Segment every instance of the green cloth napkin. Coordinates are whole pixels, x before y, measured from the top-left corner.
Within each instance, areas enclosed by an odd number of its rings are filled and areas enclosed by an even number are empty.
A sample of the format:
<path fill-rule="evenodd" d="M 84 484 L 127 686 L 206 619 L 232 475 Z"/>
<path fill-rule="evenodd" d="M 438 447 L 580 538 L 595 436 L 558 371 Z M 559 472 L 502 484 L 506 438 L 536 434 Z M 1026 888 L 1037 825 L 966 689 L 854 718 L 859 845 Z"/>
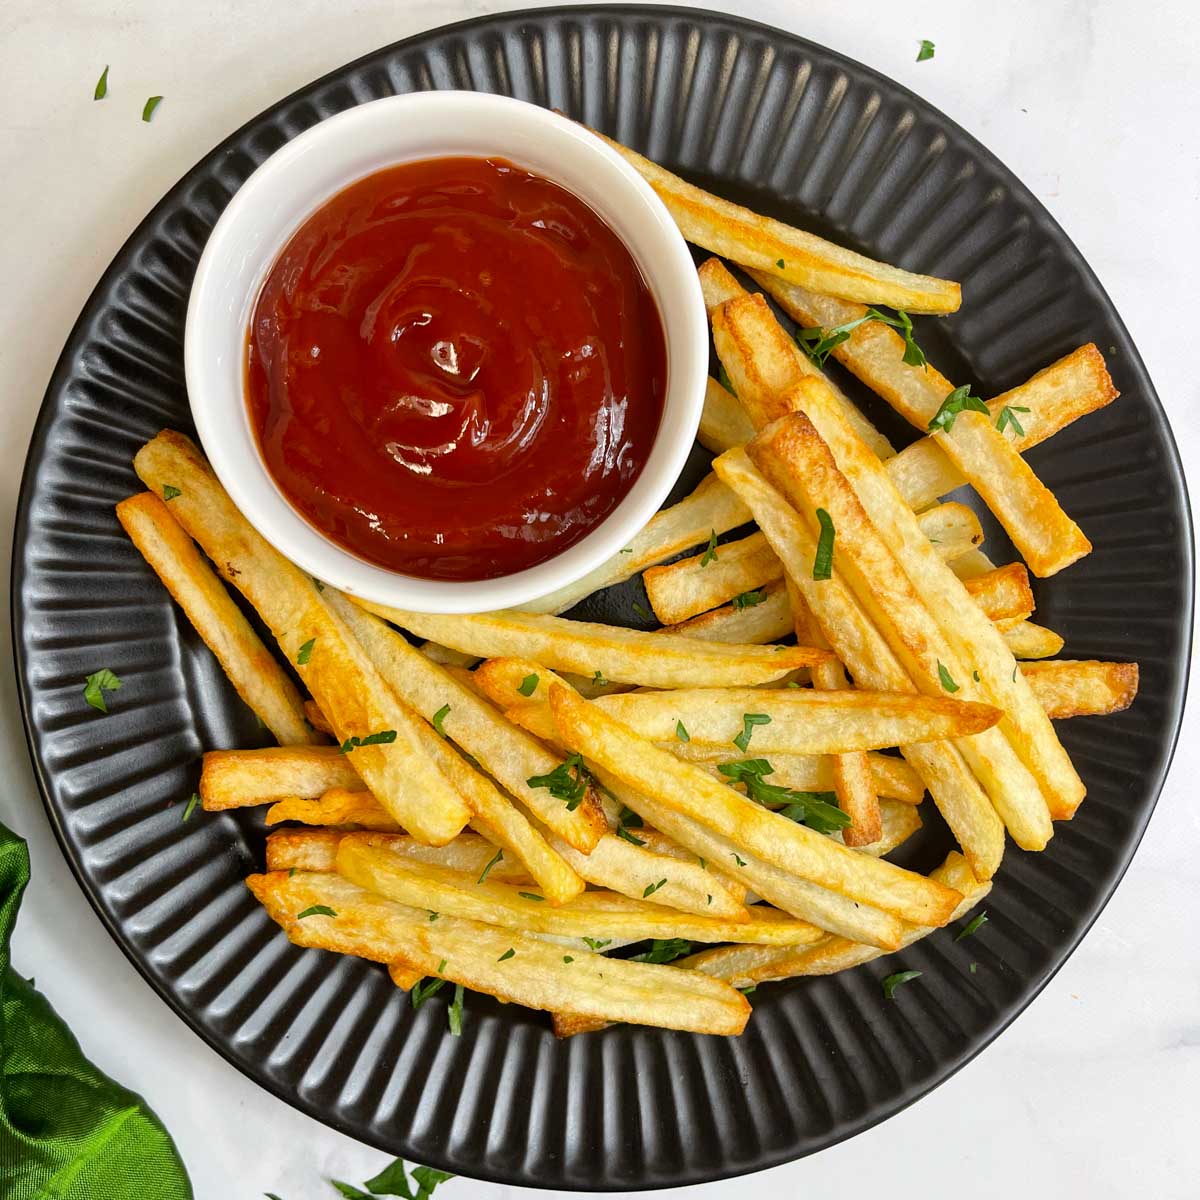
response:
<path fill-rule="evenodd" d="M 10 942 L 22 894 L 29 879 L 29 858 L 25 841 L 0 824 L 0 1196 L 11 1200 L 191 1200 L 193 1194 L 184 1166 L 169 1135 L 143 1100 L 102 1074 L 83 1054 L 79 1044 L 42 995 L 10 967 Z"/>

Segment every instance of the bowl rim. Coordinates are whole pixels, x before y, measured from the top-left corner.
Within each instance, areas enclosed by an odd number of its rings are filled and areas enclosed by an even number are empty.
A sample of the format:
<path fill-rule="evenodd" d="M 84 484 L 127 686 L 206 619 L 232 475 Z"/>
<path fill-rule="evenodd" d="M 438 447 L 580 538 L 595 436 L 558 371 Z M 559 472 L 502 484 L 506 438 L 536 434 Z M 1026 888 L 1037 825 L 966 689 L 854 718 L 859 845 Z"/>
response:
<path fill-rule="evenodd" d="M 269 544 L 314 577 L 349 594 L 400 609 L 455 614 L 519 607 L 577 582 L 620 552 L 663 504 L 688 455 L 699 424 L 708 370 L 707 316 L 691 252 L 662 201 L 634 167 L 583 125 L 530 102 L 490 93 L 444 90 L 399 94 L 360 104 L 316 123 L 271 153 L 237 190 L 209 233 L 189 293 L 184 336 L 184 361 L 189 407 L 208 460 L 237 507 Z M 482 580 L 439 580 L 404 574 L 370 562 L 332 540 L 294 507 L 267 468 L 248 415 L 243 374 L 245 332 L 262 283 L 293 233 L 325 203 L 347 186 L 395 163 L 473 153 L 449 144 L 443 154 L 409 150 L 429 137 L 408 132 L 438 121 L 455 123 L 453 136 L 500 122 L 517 134 L 534 130 L 562 153 L 585 161 L 598 182 L 590 194 L 541 165 L 530 166 L 501 144 L 492 151 L 570 190 L 612 228 L 630 253 L 658 307 L 666 342 L 667 378 L 659 426 L 642 469 L 614 508 L 579 540 L 544 561 L 522 570 Z M 368 143 L 385 135 L 384 125 L 405 131 L 395 135 L 395 150 L 364 169 L 338 169 L 336 183 L 313 184 L 330 173 L 329 158 L 346 158 L 356 136 Z M 263 210 L 286 179 L 315 192 L 282 213 Z M 229 308 L 228 258 L 233 247 L 251 247 L 238 266 L 237 304 Z M 630 228 L 640 229 L 640 245 L 631 244 Z M 234 336 L 241 352 L 235 360 L 230 346 Z M 340 142 L 336 155 L 321 154 Z"/>

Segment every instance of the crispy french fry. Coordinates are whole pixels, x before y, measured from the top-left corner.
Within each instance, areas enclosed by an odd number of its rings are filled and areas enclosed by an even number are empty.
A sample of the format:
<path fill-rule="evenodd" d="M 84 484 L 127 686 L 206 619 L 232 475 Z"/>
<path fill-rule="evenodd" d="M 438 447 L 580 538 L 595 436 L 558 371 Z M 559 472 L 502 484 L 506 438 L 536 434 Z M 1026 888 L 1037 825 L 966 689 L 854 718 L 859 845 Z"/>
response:
<path fill-rule="evenodd" d="M 403 903 L 528 933 L 609 940 L 682 937 L 692 941 L 719 942 L 735 937 L 749 943 L 796 946 L 812 944 L 823 936 L 815 926 L 762 906 L 756 906 L 738 920 L 709 917 L 657 906 L 613 892 L 590 891 L 554 909 L 507 884 L 488 879 L 480 885 L 473 877 L 441 867 L 413 862 L 374 842 L 369 834 L 344 837 L 337 851 L 338 872 L 368 890 Z"/>
<path fill-rule="evenodd" d="M 333 788 L 316 798 L 288 797 L 273 803 L 267 812 L 265 819 L 267 825 L 275 825 L 287 820 L 315 826 L 355 826 L 371 830 L 387 832 L 402 832 L 402 828 L 369 791 Z"/>
<path fill-rule="evenodd" d="M 1029 620 L 1014 620 L 1010 623 L 1003 623 L 999 626 L 1004 643 L 1014 658 L 1023 660 L 1051 658 L 1061 652 L 1065 643 L 1063 638 L 1055 632 Z"/>
<path fill-rule="evenodd" d="M 388 965 L 389 976 L 394 984 L 402 991 L 409 992 L 424 978 L 424 973 L 417 969 L 409 967 L 402 963 L 393 963 Z"/>
<path fill-rule="evenodd" d="M 706 860 L 701 865 L 696 855 L 661 831 L 640 824 L 628 831 L 644 844 L 645 849 L 658 856 L 673 859 L 681 864 L 697 864 L 709 880 L 716 880 L 724 891 L 728 892 L 734 903 L 744 906 L 749 890 L 744 881 L 736 880 L 729 874 L 721 871 Z M 719 916 L 724 914 L 712 910 L 713 906 L 705 906 L 710 915 Z"/>
<path fill-rule="evenodd" d="M 331 871 L 336 870 L 336 858 L 337 846 L 346 831 L 336 829 L 316 828 L 293 829 L 289 828 L 274 831 L 268 835 L 266 842 L 266 867 L 267 871 L 282 870 Z M 405 835 L 396 834 L 391 836 L 400 837 Z"/>
<path fill-rule="evenodd" d="M 524 611 L 557 614 L 565 611 L 594 592 L 629 579 L 644 569 L 708 540 L 711 533 L 720 534 L 748 522 L 749 514 L 737 498 L 710 475 L 705 478 L 689 496 L 656 514 L 625 548 L 578 581 L 526 605 Z"/>
<path fill-rule="evenodd" d="M 1020 668 L 1035 696 L 1051 719 L 1060 719 L 1092 715 L 1104 715 L 1122 711 L 1131 705 L 1137 694 L 1139 679 L 1138 663 L 1132 662 L 1119 662 L 1063 660 L 1050 662 L 1026 662 Z"/>
<path fill-rule="evenodd" d="M 776 680 L 790 671 L 826 659 L 829 653 L 803 647 L 787 647 L 776 652 L 759 646 L 733 646 L 529 613 L 505 612 L 464 616 L 443 616 L 410 612 L 363 601 L 361 606 L 417 634 L 490 657 L 523 656 L 557 669 L 590 675 L 598 669 L 609 679 L 651 686 L 673 687 L 695 685 L 752 685 Z"/>
<path fill-rule="evenodd" d="M 960 306 L 961 292 L 958 283 L 915 274 L 869 259 L 825 240 L 706 193 L 611 139 L 603 138 L 641 174 L 660 197 L 687 240 L 745 266 L 780 272 L 781 277 L 833 294 L 873 304 L 884 304 L 917 312 L 953 313 Z"/>
<path fill-rule="evenodd" d="M 421 653 L 385 623 L 330 589 L 329 602 L 367 651 L 385 681 L 400 699 L 431 722 L 438 715 L 440 730 L 480 763 L 502 786 L 531 810 L 547 827 L 576 849 L 587 853 L 608 829 L 597 797 L 591 789 L 572 811 L 545 790 L 529 786 L 527 779 L 552 772 L 558 762 L 533 739 L 504 720 L 500 713 L 477 693 Z"/>
<path fill-rule="evenodd" d="M 314 729 L 325 734 L 332 734 L 333 730 L 319 705 L 314 701 L 310 699 L 303 702 L 303 709 L 305 718 Z"/>
<path fill-rule="evenodd" d="M 854 849 L 858 852 L 880 857 L 889 854 L 916 833 L 923 824 L 918 808 L 896 800 L 880 799 L 878 803 L 880 819 L 878 836 L 873 841 L 855 845 Z M 844 830 L 830 835 L 835 840 L 839 838 L 845 843 Z"/>
<path fill-rule="evenodd" d="M 264 804 L 290 797 L 315 798 L 332 788 L 353 789 L 363 787 L 352 761 L 353 755 L 342 754 L 338 747 L 318 747 L 285 747 L 250 750 L 212 751 L 204 753 L 199 789 L 203 807 L 209 811 Z"/>
<path fill-rule="evenodd" d="M 236 606 L 209 565 L 157 495 L 145 491 L 117 504 L 116 514 L 126 532 L 217 659 L 242 700 L 252 709 L 281 745 L 315 744 L 325 740 L 306 722 L 299 692 Z"/>
<path fill-rule="evenodd" d="M 603 711 L 596 702 L 586 701 L 563 685 L 553 685 L 550 692 L 551 712 L 564 741 L 631 787 L 637 787 L 666 806 L 745 846 L 756 857 L 844 896 L 880 908 L 906 920 L 925 919 L 937 922 L 957 904 L 956 894 L 886 862 L 858 854 L 805 827 L 758 806 L 735 791 L 715 782 L 702 770 L 662 752 Z"/>
<path fill-rule="evenodd" d="M 805 975 L 826 975 L 848 969 L 879 957 L 881 950 L 835 936 L 793 954 L 760 947 L 725 947 L 701 952 L 679 960 L 679 964 L 715 977 L 727 979 L 741 988 L 763 982 Z M 964 858 L 953 851 L 944 863 L 932 873 L 932 877 L 961 893 L 962 899 L 950 919 L 955 921 L 967 915 L 990 891 L 991 883 L 976 880 Z M 911 926 L 905 931 L 902 946 L 910 945 L 935 931 L 931 927 Z"/>
<path fill-rule="evenodd" d="M 791 612 L 783 582 L 779 580 L 762 587 L 763 598 L 759 604 L 738 606 L 731 604 L 705 612 L 677 625 L 670 626 L 665 632 L 702 640 L 731 644 L 759 644 L 774 643 L 788 636 L 792 629 Z"/>
<path fill-rule="evenodd" d="M 1050 576 L 1089 552 L 1091 544 L 1021 457 L 1012 441 L 997 428 L 990 415 L 965 410 L 957 415 L 950 430 L 935 429 L 929 436 L 982 498 L 1007 532 L 1035 575 Z M 893 329 L 878 321 L 868 321 L 855 327 L 849 338 L 832 349 L 835 357 L 923 433 L 927 433 L 942 404 L 954 388 L 932 365 L 915 366 L 904 363 L 905 340 Z M 795 289 L 774 289 L 787 312 L 805 324 L 826 327 L 856 320 L 865 314 L 865 308 Z M 747 402 L 739 385 L 738 394 L 744 406 Z"/>
<path fill-rule="evenodd" d="M 397 821 L 416 836 L 435 844 L 449 841 L 467 823 L 468 808 L 421 749 L 421 723 L 389 690 L 345 627 L 324 602 L 310 578 L 272 548 L 238 511 L 195 446 L 181 434 L 165 430 L 139 450 L 133 463 L 141 479 L 156 493 L 171 485 L 180 492 L 172 501 L 172 514 L 259 613 L 331 723 L 340 741 L 356 738 L 364 741 L 353 750 L 354 768 Z M 369 741 L 391 735 L 391 741 Z"/>
<path fill-rule="evenodd" d="M 992 727 L 1001 714 L 992 706 L 938 696 L 846 690 L 828 691 L 801 688 L 778 690 L 742 689 L 683 689 L 659 692 L 634 692 L 602 697 L 592 703 L 649 741 L 664 742 L 674 738 L 679 721 L 684 725 L 692 741 L 727 747 L 731 757 L 777 753 L 832 754 L 968 736 Z M 750 737 L 743 746 L 733 740 L 747 733 L 746 714 L 765 719 L 749 723 Z"/>
<path fill-rule="evenodd" d="M 610 1023 L 604 1019 L 560 1013 L 551 1013 L 553 1031 L 556 1037 L 560 1039 L 568 1038 L 582 1033 L 597 1032 L 608 1027 Z"/>
<path fill-rule="evenodd" d="M 885 470 L 877 470 L 868 450 L 841 418 L 834 404 L 817 389 L 802 385 L 804 409 L 831 448 L 834 459 L 843 467 L 873 524 L 894 551 L 906 573 L 918 587 L 934 619 L 959 658 L 979 675 L 982 694 L 1003 710 L 1001 729 L 1037 780 L 1053 818 L 1064 819 L 1073 814 L 1086 790 L 1031 689 L 1015 667 L 1013 655 L 996 629 L 973 604 L 965 601 L 963 585 L 931 550 L 907 506 L 898 495 Z M 1025 844 L 1009 825 L 1018 844 Z"/>
<path fill-rule="evenodd" d="M 962 583 L 945 568 L 925 539 L 916 534 L 932 562 L 943 571 L 953 587 L 954 621 L 934 619 L 931 607 L 952 602 L 939 594 L 931 597 L 928 608 L 916 586 L 925 579 L 912 571 L 912 560 L 894 540 L 908 531 L 901 523 L 885 537 L 876 529 L 846 476 L 841 473 L 831 451 L 806 414 L 796 411 L 756 437 L 745 449 L 767 478 L 817 527 L 816 510 L 825 510 L 835 527 L 835 565 L 919 690 L 927 694 L 985 698 L 990 696 L 971 671 L 975 662 L 994 670 L 994 664 L 980 657 L 981 649 L 954 636 L 954 623 L 966 620 L 965 609 L 1000 642 L 999 635 L 966 596 Z M 1042 849 L 1053 834 L 1049 811 L 1038 782 L 1000 729 L 990 729 L 971 738 L 958 738 L 955 744 L 981 782 L 1017 844 L 1027 849 Z M 912 512 L 900 500 L 881 469 L 882 479 L 910 526 L 917 527 Z M 866 455 L 871 452 L 855 437 L 854 443 Z"/>
<path fill-rule="evenodd" d="M 744 444 L 755 433 L 738 400 L 716 380 L 710 377 L 707 381 L 705 400 L 696 439 L 715 455 L 735 446 Z"/>
<path fill-rule="evenodd" d="M 719 260 L 711 259 L 702 265 L 698 273 L 708 312 L 713 325 L 714 340 L 722 364 L 731 375 L 741 405 L 752 427 L 760 428 L 782 413 L 772 410 L 773 400 L 770 394 L 758 389 L 750 389 L 742 402 L 742 380 L 725 360 L 729 335 L 721 309 L 732 300 L 749 299 L 749 295 Z M 771 381 L 773 389 L 781 395 L 801 377 L 812 376 L 825 380 L 838 397 L 848 419 L 882 459 L 888 459 L 896 454 L 894 448 L 861 411 L 804 353 L 792 339 L 784 337 L 778 343 L 783 352 L 774 360 L 778 371 Z M 763 303 L 760 296 L 753 303 Z"/>
<path fill-rule="evenodd" d="M 964 583 L 971 579 L 977 578 L 997 569 L 995 565 L 981 549 L 973 548 L 959 556 L 948 560 L 951 569 Z"/>
<path fill-rule="evenodd" d="M 1016 617 L 1025 618 L 1035 610 L 1035 603 L 1026 568 L 1021 563 L 1014 563 L 962 581 L 964 588 L 985 615 L 993 622 Z"/>
<path fill-rule="evenodd" d="M 696 972 L 679 972 L 668 966 L 609 959 L 580 949 L 564 957 L 561 946 L 517 932 L 448 916 L 431 923 L 424 908 L 414 909 L 373 895 L 335 874 L 274 872 L 247 878 L 247 886 L 294 943 L 353 954 L 392 966 L 396 964 L 535 1009 L 724 1035 L 735 1035 L 743 1029 L 751 1009 L 743 996 L 725 984 Z M 336 916 L 299 916 L 317 904 L 334 910 Z"/>
<path fill-rule="evenodd" d="M 798 513 L 757 471 L 744 450 L 729 451 L 715 462 L 719 476 L 745 500 L 826 637 L 855 679 L 862 686 L 894 691 L 916 690 L 910 678 L 835 570 L 831 579 L 818 581 L 811 578 L 818 540 Z M 959 752 L 947 742 L 901 748 L 903 755 L 925 783 L 977 876 L 989 879 L 998 867 L 1004 851 L 1004 825 Z"/>

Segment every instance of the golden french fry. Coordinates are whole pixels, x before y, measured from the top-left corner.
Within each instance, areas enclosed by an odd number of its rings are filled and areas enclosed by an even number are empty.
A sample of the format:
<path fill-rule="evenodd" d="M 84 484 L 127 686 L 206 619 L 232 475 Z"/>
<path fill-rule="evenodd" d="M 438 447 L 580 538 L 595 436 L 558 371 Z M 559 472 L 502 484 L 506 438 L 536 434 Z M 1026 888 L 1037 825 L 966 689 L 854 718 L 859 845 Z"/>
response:
<path fill-rule="evenodd" d="M 687 240 L 744 266 L 780 273 L 783 278 L 833 294 L 873 304 L 884 304 L 914 312 L 946 313 L 956 311 L 962 298 L 958 283 L 915 274 L 872 260 L 830 242 L 707 193 L 615 141 L 602 138 L 641 174 L 661 198 Z"/>
<path fill-rule="evenodd" d="M 683 689 L 659 692 L 632 692 L 598 698 L 593 704 L 642 737 L 661 743 L 673 738 L 681 721 L 691 740 L 728 748 L 729 757 L 765 755 L 777 752 L 796 754 L 834 754 L 968 736 L 989 728 L 999 720 L 1000 712 L 990 705 L 937 696 L 852 690 L 824 691 L 803 688 L 778 690 L 732 689 Z"/>
<path fill-rule="evenodd" d="M 737 541 L 725 543 L 712 550 L 662 566 L 647 569 L 642 577 L 655 617 L 664 625 L 676 624 L 738 597 L 744 598 L 739 608 L 761 603 L 761 594 L 752 591 L 781 577 L 782 572 L 777 559 L 762 535 L 754 534 Z"/>
<path fill-rule="evenodd" d="M 1002 622 L 998 627 L 1006 647 L 1014 658 L 1024 660 L 1050 658 L 1061 652 L 1065 643 L 1063 638 L 1053 631 L 1029 620 L 1014 620 L 1010 623 Z"/>
<path fill-rule="evenodd" d="M 928 435 L 984 500 L 1036 575 L 1049 576 L 1090 552 L 1091 544 L 1021 457 L 1011 439 L 999 430 L 989 414 L 963 410 L 954 419 L 951 429 L 936 429 Z M 835 357 L 922 432 L 927 434 L 944 401 L 955 387 L 931 365 L 915 366 L 904 363 L 905 341 L 893 328 L 874 320 L 858 325 L 847 339 L 832 349 Z M 808 325 L 831 326 L 859 319 L 866 313 L 863 307 L 805 293 L 783 299 L 783 289 L 776 289 L 787 312 Z"/>
<path fill-rule="evenodd" d="M 719 942 L 735 938 L 749 943 L 793 946 L 813 944 L 823 933 L 812 925 L 763 906 L 753 906 L 740 921 L 704 916 L 658 906 L 609 891 L 590 891 L 556 908 L 539 902 L 536 892 L 524 893 L 510 885 L 488 879 L 480 885 L 473 877 L 437 866 L 412 862 L 373 841 L 373 834 L 351 834 L 340 842 L 337 855 L 337 872 L 366 889 L 402 903 L 529 933 L 612 941 L 679 937 L 694 941 Z"/>
<path fill-rule="evenodd" d="M 731 604 L 705 612 L 677 625 L 670 626 L 665 632 L 696 639 L 729 644 L 762 644 L 776 642 L 789 635 L 792 629 L 791 611 L 782 580 L 765 585 L 762 589 L 763 598 L 760 603 L 738 607 Z"/>
<path fill-rule="evenodd" d="M 335 874 L 275 872 L 247 878 L 248 887 L 293 942 L 399 965 L 535 1009 L 724 1035 L 737 1035 L 743 1028 L 751 1010 L 744 997 L 727 985 L 697 972 L 679 972 L 668 966 L 609 959 L 580 949 L 564 956 L 561 946 L 517 932 L 449 916 L 430 923 L 427 910 L 408 907 L 371 894 Z M 299 916 L 316 905 L 332 909 L 336 915 Z"/>
<path fill-rule="evenodd" d="M 139 450 L 133 463 L 141 479 L 157 494 L 170 485 L 180 493 L 172 499 L 172 514 L 258 612 L 334 727 L 336 737 L 344 743 L 356 738 L 352 765 L 396 820 L 416 836 L 435 844 L 449 841 L 467 823 L 468 808 L 420 748 L 420 720 L 392 694 L 341 621 L 324 602 L 312 580 L 270 546 L 240 514 L 193 443 L 181 434 L 165 430 Z"/>
<path fill-rule="evenodd" d="M 349 755 L 343 754 L 337 746 L 267 748 L 252 750 L 211 751 L 204 753 L 199 789 L 203 807 L 209 811 L 265 804 L 289 797 L 316 798 L 332 788 L 350 789 L 361 788 L 362 783 Z"/>
<path fill-rule="evenodd" d="M 1021 563 L 1012 563 L 983 574 L 962 580 L 964 588 L 985 615 L 993 622 L 1016 617 L 1025 618 L 1034 611 L 1035 603 L 1026 568 Z"/>
<path fill-rule="evenodd" d="M 267 825 L 275 825 L 287 820 L 315 826 L 355 826 L 366 829 L 387 832 L 402 832 L 402 828 L 369 791 L 333 788 L 316 798 L 288 797 L 273 803 L 267 812 L 265 819 Z"/>
<path fill-rule="evenodd" d="M 325 734 L 332 734 L 333 730 L 323 712 L 315 701 L 310 699 L 303 702 L 303 709 L 305 718 L 314 729 Z"/>
<path fill-rule="evenodd" d="M 834 936 L 795 953 L 775 951 L 761 953 L 764 947 L 730 947 L 701 952 L 680 960 L 678 964 L 731 982 L 740 987 L 768 981 L 807 975 L 827 975 L 854 967 L 878 957 L 882 951 Z M 991 890 L 991 881 L 977 881 L 962 855 L 952 852 L 945 862 L 930 875 L 962 894 L 962 899 L 950 919 L 958 920 L 966 916 Z M 935 931 L 929 926 L 910 926 L 905 933 L 901 947 L 910 945 Z"/>
<path fill-rule="evenodd" d="M 266 867 L 268 871 L 286 870 L 335 871 L 337 846 L 346 831 L 336 829 L 314 828 L 294 829 L 288 828 L 274 831 L 268 835 L 266 842 Z M 400 838 L 405 835 L 392 835 Z"/>
<path fill-rule="evenodd" d="M 609 1026 L 610 1022 L 604 1019 L 560 1013 L 551 1013 L 553 1031 L 556 1037 L 560 1039 L 568 1038 L 582 1033 L 597 1032 Z"/>
<path fill-rule="evenodd" d="M 489 774 L 567 843 L 586 854 L 608 829 L 597 796 L 591 789 L 572 810 L 544 789 L 530 786 L 527 779 L 552 772 L 559 762 L 533 739 L 507 722 L 491 704 L 413 647 L 402 635 L 389 628 L 385 623 L 330 589 L 328 601 L 360 642 L 382 676 L 399 698 L 430 722 L 437 716 L 439 731 L 475 758 Z M 431 754 L 445 748 L 436 744 L 428 748 Z M 438 758 L 442 771 L 448 773 L 444 758 Z M 452 781 L 463 790 L 458 777 Z"/>
<path fill-rule="evenodd" d="M 696 439 L 715 456 L 734 446 L 743 444 L 753 436 L 754 430 L 738 400 L 716 380 L 710 377 L 707 381 L 705 400 Z"/>
<path fill-rule="evenodd" d="M 1138 692 L 1139 670 L 1136 662 L 1119 662 L 1063 660 L 1051 662 L 1029 662 L 1022 664 L 1021 671 L 1038 701 L 1052 720 L 1081 716 L 1109 714 L 1122 711 L 1131 705 Z"/>
<path fill-rule="evenodd" d="M 214 572 L 156 494 L 145 492 L 130 497 L 116 505 L 116 515 L 128 535 L 215 656 L 242 700 L 252 709 L 281 745 L 318 743 L 324 740 L 306 721 L 299 692 L 225 590 Z"/>
<path fill-rule="evenodd" d="M 919 919 L 938 920 L 957 903 L 956 894 L 888 863 L 860 855 L 807 828 L 759 806 L 732 789 L 713 781 L 704 771 L 662 752 L 602 710 L 597 702 L 586 701 L 561 684 L 550 690 L 550 708 L 563 740 L 616 777 L 727 838 L 734 838 L 756 857 L 853 900 L 876 906 L 906 920 Z"/>
<path fill-rule="evenodd" d="M 712 325 L 716 348 L 737 392 L 738 400 L 752 427 L 761 428 L 782 413 L 774 410 L 773 392 L 781 396 L 799 377 L 812 376 L 825 380 L 838 397 L 848 419 L 881 459 L 888 459 L 896 453 L 887 438 L 877 430 L 861 411 L 804 353 L 792 339 L 782 336 L 776 344 L 781 351 L 773 362 L 774 370 L 770 389 L 748 388 L 743 392 L 745 381 L 738 373 L 737 362 L 742 357 L 736 354 L 733 366 L 724 360 L 731 348 L 722 308 L 730 301 L 744 299 L 749 303 L 764 304 L 761 297 L 750 299 L 749 295 L 719 260 L 711 259 L 702 265 L 698 273 Z"/>
<path fill-rule="evenodd" d="M 969 580 L 979 577 L 997 569 L 996 565 L 990 559 L 980 548 L 972 548 L 960 556 L 948 560 L 951 569 L 965 583 Z"/>
<path fill-rule="evenodd" d="M 898 801 L 880 798 L 878 802 L 880 819 L 878 836 L 873 841 L 855 845 L 854 849 L 858 852 L 880 857 L 890 853 L 916 833 L 923 824 L 918 807 Z M 844 830 L 830 835 L 834 840 L 840 837 L 845 845 Z"/>
<path fill-rule="evenodd" d="M 760 475 L 743 449 L 725 453 L 715 464 L 718 475 L 746 501 L 825 636 L 858 684 L 883 690 L 916 690 L 910 678 L 835 569 L 829 580 L 813 580 L 812 575 L 818 540 L 800 514 Z M 989 879 L 1000 864 L 1004 848 L 1004 825 L 959 752 L 949 743 L 935 743 L 901 748 L 905 758 L 925 783 L 977 876 Z"/>
<path fill-rule="evenodd" d="M 701 866 L 696 855 L 661 831 L 642 825 L 628 830 L 644 844 L 645 849 L 657 856 L 669 858 L 683 864 L 698 865 L 709 881 L 716 880 L 735 904 L 744 906 L 749 890 L 744 881 L 736 880 L 726 872 L 721 871 L 706 860 Z M 713 906 L 707 906 L 711 916 L 725 915 L 711 910 L 717 902 L 715 897 Z"/>
<path fill-rule="evenodd" d="M 433 641 L 425 641 L 419 648 L 420 652 L 432 661 L 443 667 L 469 669 L 478 662 L 478 656 L 472 656 L 439 644 Z"/>
<path fill-rule="evenodd" d="M 923 577 L 915 577 L 902 545 L 893 544 L 907 529 L 881 537 L 848 479 L 841 473 L 830 449 L 806 414 L 797 411 L 771 426 L 745 448 L 767 478 L 817 527 L 816 510 L 824 510 L 835 528 L 835 569 L 843 576 L 919 690 L 928 695 L 991 697 L 973 673 L 974 664 L 994 666 L 945 627 L 966 620 L 966 610 L 1000 642 L 999 635 L 966 596 L 962 583 L 947 570 L 924 538 L 917 534 L 930 559 L 954 585 L 956 606 L 952 619 L 935 619 L 931 607 L 950 602 L 939 595 L 927 605 L 917 587 Z M 1049 812 L 1037 780 L 999 729 L 991 729 L 972 738 L 959 738 L 955 743 L 981 782 L 1017 844 L 1026 849 L 1042 849 L 1053 834 Z M 914 530 L 917 523 L 881 471 L 882 479 Z M 854 445 L 870 453 L 857 437 Z"/>
<path fill-rule="evenodd" d="M 720 534 L 747 522 L 750 516 L 739 500 L 711 475 L 705 478 L 690 495 L 674 505 L 659 511 L 631 541 L 629 545 L 578 581 L 524 606 L 524 611 L 557 614 L 565 611 L 597 590 L 625 581 L 650 566 L 707 541 L 712 533 Z"/>
<path fill-rule="evenodd" d="M 943 635 L 979 682 L 983 695 L 1003 710 L 1001 729 L 1038 782 L 1054 819 L 1072 816 L 1086 791 L 1049 721 L 1015 664 L 1013 654 L 994 626 L 973 604 L 966 602 L 962 583 L 934 554 L 884 470 L 876 470 L 866 447 L 840 417 L 834 404 L 817 389 L 804 387 L 803 406 L 829 445 L 835 460 L 843 467 L 874 526 L 893 549 L 904 569 L 918 589 Z"/>
<path fill-rule="evenodd" d="M 393 963 L 388 965 L 389 976 L 394 984 L 402 991 L 409 992 L 424 978 L 424 973 L 417 969 L 409 967 L 401 963 Z"/>
<path fill-rule="evenodd" d="M 733 646 L 586 622 L 578 622 L 541 614 L 506 612 L 460 616 L 446 616 L 409 612 L 363 601 L 361 606 L 410 631 L 487 657 L 522 656 L 556 669 L 590 675 L 599 669 L 605 678 L 650 686 L 751 685 L 776 680 L 790 671 L 828 658 L 828 653 L 804 647 L 786 647 L 777 652 L 760 646 Z"/>

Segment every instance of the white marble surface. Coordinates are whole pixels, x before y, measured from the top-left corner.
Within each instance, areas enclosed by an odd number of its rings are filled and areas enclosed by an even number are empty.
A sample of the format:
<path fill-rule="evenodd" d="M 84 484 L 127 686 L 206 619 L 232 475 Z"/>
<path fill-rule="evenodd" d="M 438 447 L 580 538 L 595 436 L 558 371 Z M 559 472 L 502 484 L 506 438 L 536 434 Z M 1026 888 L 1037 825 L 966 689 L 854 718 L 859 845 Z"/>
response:
<path fill-rule="evenodd" d="M 368 50 L 417 31 L 478 13 L 525 6 L 476 0 L 54 0 L 4 0 L 0 12 L 0 524 L 9 529 L 29 431 L 62 341 L 101 271 L 152 203 L 212 144 L 281 95 Z M 1195 1197 L 1200 1186 L 1200 944 L 1194 915 L 1200 891 L 1200 816 L 1192 793 L 1200 765 L 1200 729 L 1192 719 L 1151 828 L 1121 888 L 1079 951 L 1035 1003 L 997 1043 L 937 1092 L 884 1125 L 815 1158 L 744 1180 L 693 1189 L 703 1200 L 729 1200 L 754 1188 L 764 1200 L 833 1196 L 1057 1198 Z M 1130 327 L 1164 399 L 1190 471 L 1200 470 L 1200 387 L 1196 372 L 1193 274 L 1200 259 L 1200 84 L 1200 7 L 1190 0 L 967 3 L 708 0 L 828 44 L 909 84 L 977 134 L 1031 186 L 1088 256 Z M 98 1063 L 149 1098 L 176 1137 L 202 1200 L 276 1192 L 287 1200 L 334 1196 L 323 1176 L 359 1181 L 378 1170 L 384 1157 L 311 1121 L 254 1087 L 191 1034 L 154 996 L 103 931 L 72 879 L 47 826 L 28 766 L 10 668 L 0 670 L 0 819 L 29 838 L 35 872 L 16 939 L 15 962 L 43 988 Z M 519 1190 L 460 1181 L 445 1196 L 511 1200 Z M 94 106 L 90 90 L 104 63 L 111 63 L 109 101 Z M 150 126 L 138 120 L 143 99 L 159 92 L 166 96 Z M 922 36 L 938 44 L 934 61 L 913 62 Z"/>

